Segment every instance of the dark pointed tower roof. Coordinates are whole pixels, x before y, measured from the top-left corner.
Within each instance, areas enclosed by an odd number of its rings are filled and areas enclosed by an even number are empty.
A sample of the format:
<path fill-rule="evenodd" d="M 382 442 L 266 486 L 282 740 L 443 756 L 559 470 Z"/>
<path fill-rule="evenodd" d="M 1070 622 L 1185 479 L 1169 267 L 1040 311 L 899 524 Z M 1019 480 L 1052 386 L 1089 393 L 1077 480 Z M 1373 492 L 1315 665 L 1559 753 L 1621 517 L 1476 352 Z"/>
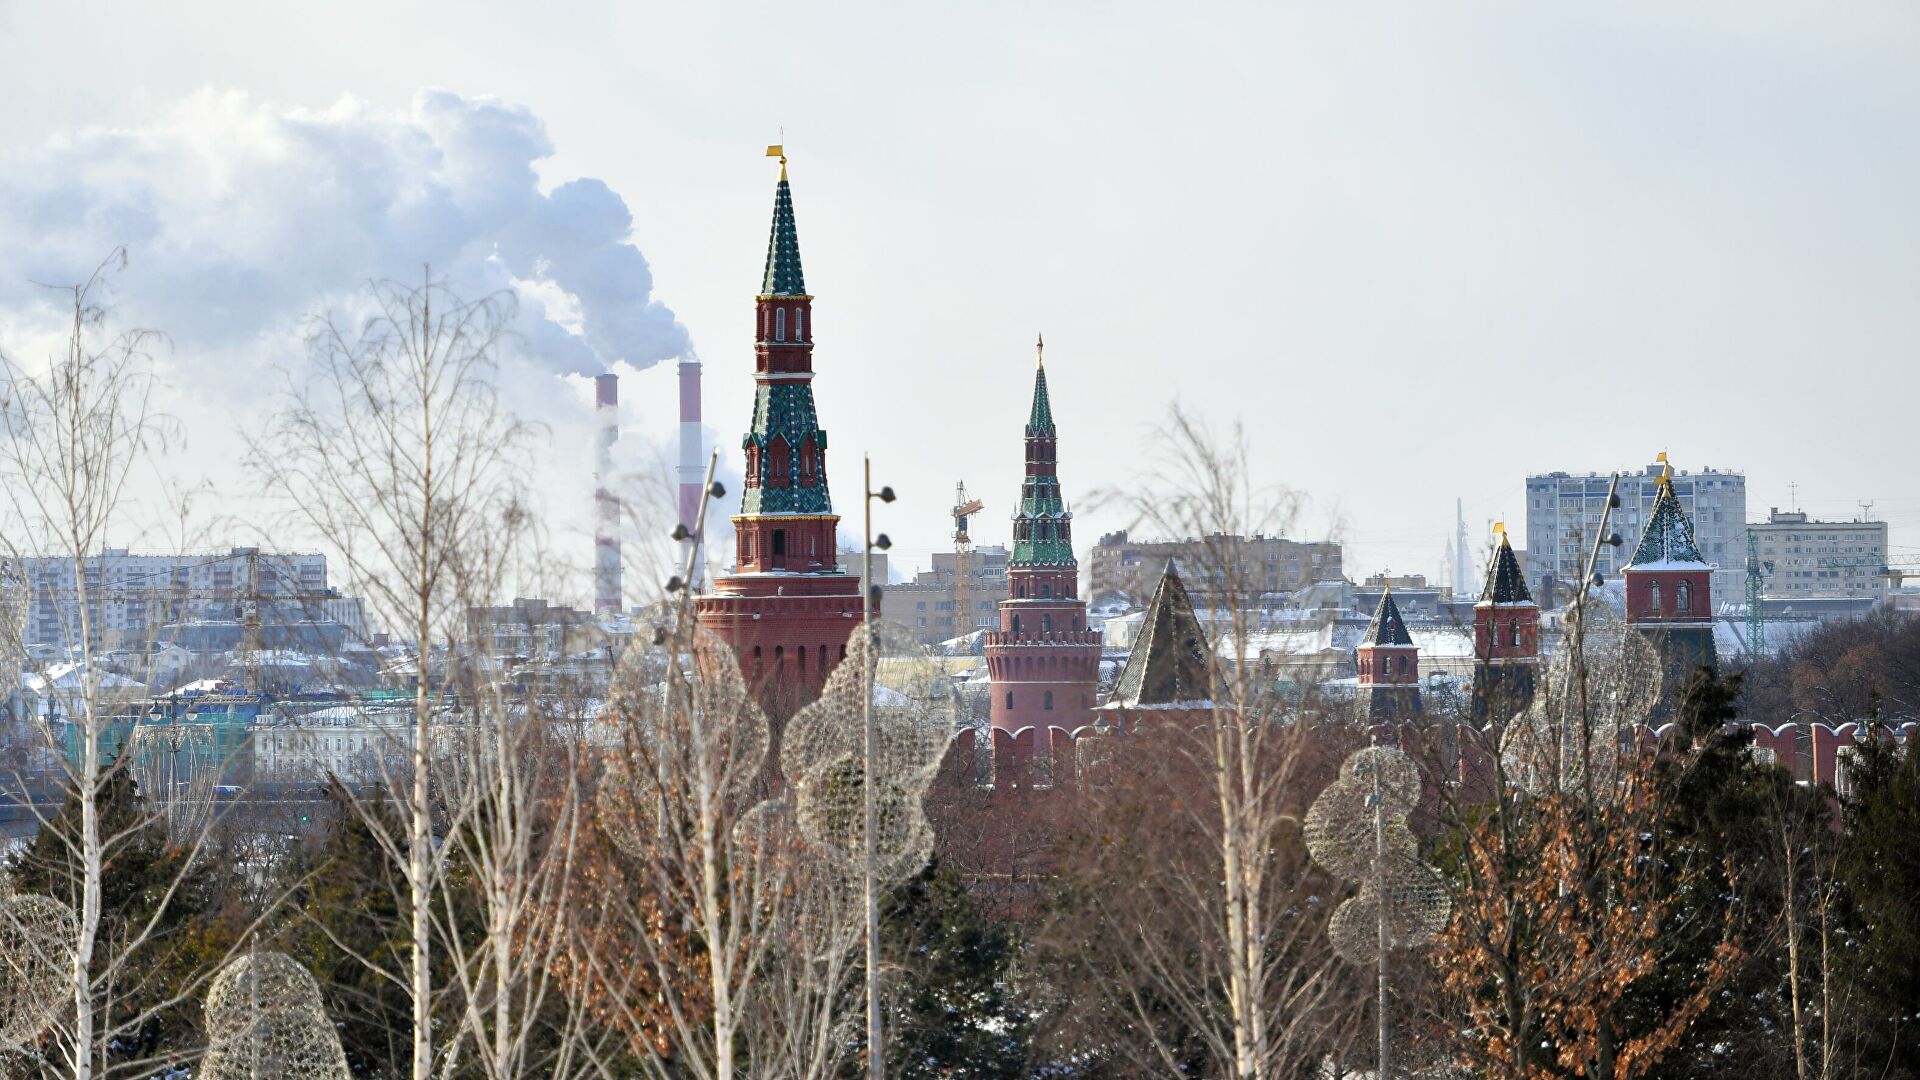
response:
<path fill-rule="evenodd" d="M 1397 605 L 1393 599 L 1390 586 L 1384 588 L 1380 602 L 1361 641 L 1361 645 L 1390 646 L 1414 646 Z"/>
<path fill-rule="evenodd" d="M 1654 505 L 1639 542 L 1626 568 L 1708 568 L 1707 564 L 1696 543 L 1692 524 L 1685 514 L 1667 476 L 1663 474 L 1658 481 Z"/>
<path fill-rule="evenodd" d="M 807 296 L 797 238 L 797 230 L 784 157 L 778 183 L 761 296 Z"/>
<path fill-rule="evenodd" d="M 1507 534 L 1502 530 L 1486 576 L 1482 595 L 1480 599 L 1482 603 L 1506 604 L 1533 603 Z"/>
<path fill-rule="evenodd" d="M 1139 634 L 1107 704 L 1127 707 L 1158 706 L 1206 701 L 1212 698 L 1210 647 L 1179 575 L 1170 561 L 1145 613 Z"/>

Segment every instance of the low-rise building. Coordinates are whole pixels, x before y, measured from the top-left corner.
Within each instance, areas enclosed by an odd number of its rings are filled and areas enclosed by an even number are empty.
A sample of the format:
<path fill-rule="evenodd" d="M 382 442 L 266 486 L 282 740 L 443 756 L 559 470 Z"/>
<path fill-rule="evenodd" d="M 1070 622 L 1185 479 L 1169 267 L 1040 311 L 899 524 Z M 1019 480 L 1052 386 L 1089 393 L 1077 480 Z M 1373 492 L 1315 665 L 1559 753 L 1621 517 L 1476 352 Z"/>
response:
<path fill-rule="evenodd" d="M 1201 538 L 1147 541 L 1133 539 L 1124 530 L 1103 535 L 1091 550 L 1089 561 L 1089 591 L 1096 605 L 1119 593 L 1143 603 L 1154 591 L 1161 574 L 1170 561 L 1176 566 L 1197 610 L 1228 604 L 1278 606 L 1295 592 L 1316 583 L 1343 579 L 1341 545 L 1327 541 L 1300 541 L 1274 536 L 1215 535 Z"/>
<path fill-rule="evenodd" d="M 962 557 L 955 552 L 935 552 L 931 569 L 916 574 L 912 581 L 882 585 L 882 610 L 889 620 L 908 627 L 925 643 L 939 642 L 998 625 L 996 603 L 1006 595 L 1009 549 L 1002 545 L 978 547 L 964 558 L 967 571 L 964 581 L 959 571 Z"/>
<path fill-rule="evenodd" d="M 1803 512 L 1770 508 L 1767 520 L 1746 526 L 1755 541 L 1763 579 L 1763 595 L 1770 599 L 1832 597 L 1887 597 L 1893 580 L 1888 574 L 1888 530 L 1886 521 L 1818 521 Z"/>

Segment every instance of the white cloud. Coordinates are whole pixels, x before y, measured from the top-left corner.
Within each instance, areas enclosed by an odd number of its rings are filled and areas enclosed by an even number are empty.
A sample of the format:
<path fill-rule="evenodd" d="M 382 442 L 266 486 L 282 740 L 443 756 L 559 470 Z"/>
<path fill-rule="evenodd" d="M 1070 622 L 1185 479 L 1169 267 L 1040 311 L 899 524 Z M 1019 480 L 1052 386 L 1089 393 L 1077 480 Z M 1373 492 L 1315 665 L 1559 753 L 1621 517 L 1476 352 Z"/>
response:
<path fill-rule="evenodd" d="M 163 408 L 181 420 L 189 438 L 183 472 L 207 474 L 223 492 L 244 496 L 241 431 L 260 426 L 273 394 L 301 371 L 313 319 L 357 311 L 370 279 L 418 280 L 427 268 L 463 297 L 510 294 L 517 309 L 499 375 L 509 405 L 550 430 L 548 475 L 568 477 L 545 488 L 556 539 L 586 535 L 593 454 L 588 375 L 611 369 L 628 374 L 621 466 L 642 476 L 671 456 L 672 418 L 659 415 L 672 392 L 671 377 L 631 378 L 635 373 L 692 352 L 687 330 L 655 296 L 648 262 L 630 236 L 632 217 L 623 199 L 600 180 L 579 177 L 543 191 L 535 164 L 554 153 L 542 122 L 525 108 L 436 90 L 419 92 L 404 110 L 380 110 L 348 96 L 321 112 L 262 103 L 242 93 L 201 90 L 176 103 L 149 125 L 65 134 L 0 160 L 0 348 L 30 359 L 54 348 L 63 317 L 60 294 L 35 284 L 81 281 L 117 245 L 129 250 L 130 268 L 114 277 L 110 299 L 116 322 L 161 329 L 172 343 L 160 360 Z M 245 518 L 242 498 L 226 509 Z"/>

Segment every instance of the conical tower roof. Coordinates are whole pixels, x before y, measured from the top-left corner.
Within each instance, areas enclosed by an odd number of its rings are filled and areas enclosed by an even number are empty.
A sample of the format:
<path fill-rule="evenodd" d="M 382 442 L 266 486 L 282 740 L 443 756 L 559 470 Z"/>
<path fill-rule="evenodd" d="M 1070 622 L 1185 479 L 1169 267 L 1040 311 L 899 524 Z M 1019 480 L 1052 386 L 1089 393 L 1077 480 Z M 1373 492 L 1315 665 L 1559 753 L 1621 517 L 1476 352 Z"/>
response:
<path fill-rule="evenodd" d="M 1397 605 L 1392 597 L 1391 588 L 1387 587 L 1361 641 L 1361 645 L 1392 646 L 1414 646 Z"/>
<path fill-rule="evenodd" d="M 1692 524 L 1685 514 L 1670 482 L 1663 476 L 1659 482 L 1653 508 L 1627 569 L 1709 568 L 1696 543 Z"/>
<path fill-rule="evenodd" d="M 781 174 L 777 187 L 769 244 L 761 292 L 762 296 L 807 296 L 797 238 L 797 230 L 784 157 Z"/>
<path fill-rule="evenodd" d="M 1028 436 L 1055 435 L 1055 426 L 1051 411 L 1043 357 L 1043 338 L 1039 345 L 1041 359 L 1038 361 L 1030 415 L 1025 431 Z"/>
<path fill-rule="evenodd" d="M 1533 601 L 1506 533 L 1502 530 L 1488 570 L 1480 601 L 1484 603 L 1505 604 L 1533 603 Z"/>
<path fill-rule="evenodd" d="M 1179 575 L 1169 563 L 1144 616 L 1140 632 L 1107 704 L 1127 707 L 1160 706 L 1208 701 L 1212 698 L 1210 647 Z"/>

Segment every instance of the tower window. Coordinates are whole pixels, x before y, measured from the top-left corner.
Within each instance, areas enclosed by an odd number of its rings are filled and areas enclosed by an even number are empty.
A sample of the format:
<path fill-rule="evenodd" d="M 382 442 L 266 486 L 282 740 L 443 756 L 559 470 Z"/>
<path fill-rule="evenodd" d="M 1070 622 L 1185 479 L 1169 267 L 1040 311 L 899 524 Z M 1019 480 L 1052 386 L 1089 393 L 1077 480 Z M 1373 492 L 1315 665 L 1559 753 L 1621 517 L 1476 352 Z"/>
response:
<path fill-rule="evenodd" d="M 1051 583 L 1042 582 L 1040 586 L 1040 594 L 1041 598 L 1051 598 Z"/>
<path fill-rule="evenodd" d="M 1522 643 L 1521 636 L 1522 634 L 1520 621 L 1517 619 L 1510 623 L 1510 644 L 1514 647 L 1519 647 Z"/>
<path fill-rule="evenodd" d="M 776 308 L 775 313 L 775 326 L 774 341 L 786 341 L 786 313 L 784 308 Z"/>
<path fill-rule="evenodd" d="M 803 327 L 804 323 L 804 316 L 803 309 L 796 307 L 794 310 L 794 337 L 796 341 L 803 341 L 807 340 Z"/>
<path fill-rule="evenodd" d="M 1054 696 L 1052 691 L 1045 691 L 1043 697 L 1043 709 L 1050 712 L 1054 707 Z"/>
<path fill-rule="evenodd" d="M 1051 618 L 1051 614 L 1042 613 L 1042 631 L 1051 631 L 1052 627 Z"/>
<path fill-rule="evenodd" d="M 1014 707 L 1014 696 L 1012 691 L 1007 691 L 1005 698 L 1005 708 L 1011 711 Z"/>
<path fill-rule="evenodd" d="M 1691 596 L 1690 583 L 1683 579 L 1677 583 L 1675 591 L 1675 607 L 1677 612 L 1691 612 Z"/>
<path fill-rule="evenodd" d="M 1012 629 L 1013 633 L 1018 634 L 1020 631 L 1020 618 L 1017 614 L 1012 617 Z"/>
<path fill-rule="evenodd" d="M 785 529 L 775 529 L 772 534 L 772 554 L 777 557 L 784 556 L 786 552 Z"/>
<path fill-rule="evenodd" d="M 1650 584 L 1650 610 L 1656 615 L 1661 612 L 1662 602 L 1661 588 L 1659 581 L 1655 581 Z"/>

